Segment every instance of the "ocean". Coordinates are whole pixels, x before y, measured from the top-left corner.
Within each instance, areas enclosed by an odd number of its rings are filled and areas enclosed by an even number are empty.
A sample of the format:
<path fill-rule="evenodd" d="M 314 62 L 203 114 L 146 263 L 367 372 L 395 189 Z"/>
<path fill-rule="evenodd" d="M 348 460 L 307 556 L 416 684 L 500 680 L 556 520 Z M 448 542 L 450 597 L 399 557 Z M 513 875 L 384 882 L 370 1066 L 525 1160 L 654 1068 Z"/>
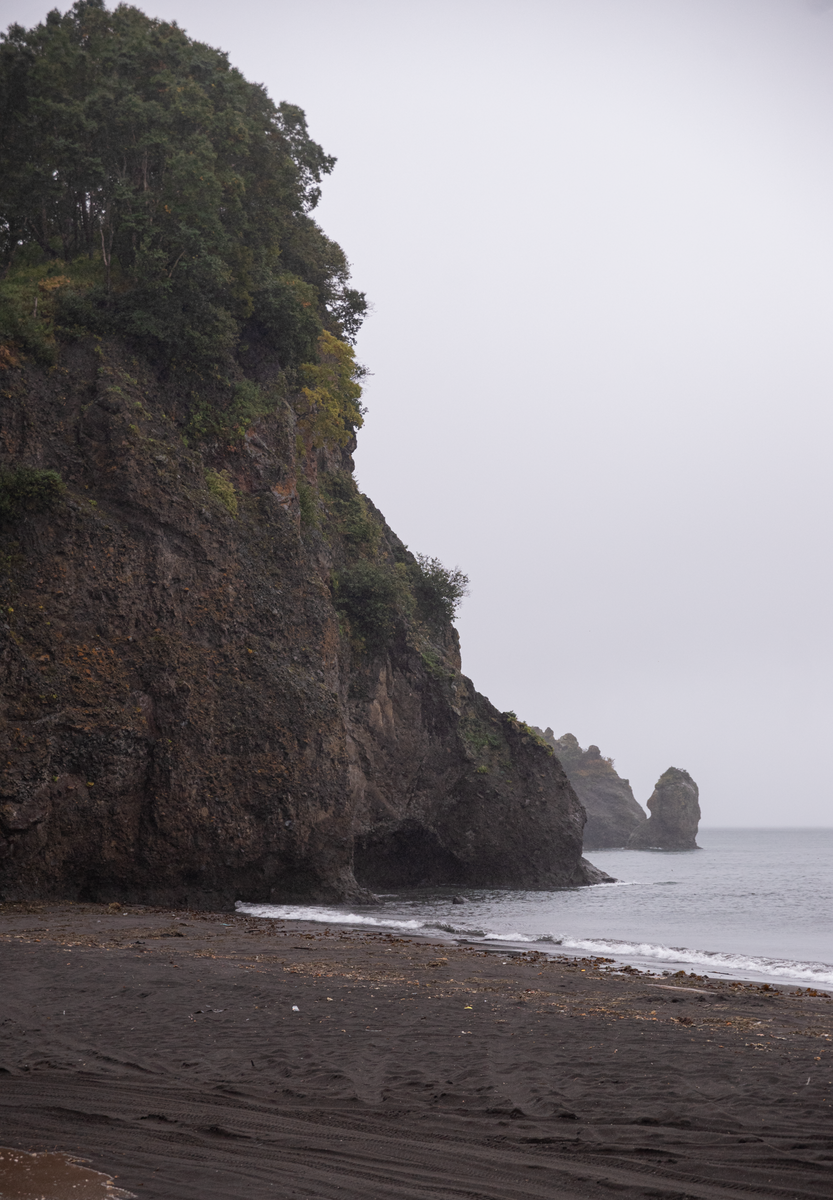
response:
<path fill-rule="evenodd" d="M 701 850 L 677 852 L 610 850 L 587 853 L 589 860 L 618 880 L 613 884 L 548 892 L 477 889 L 461 889 L 467 903 L 454 905 L 452 889 L 405 891 L 381 894 L 379 908 L 319 907 L 238 903 L 238 910 L 263 917 L 398 931 L 510 949 L 534 949 L 555 954 L 604 956 L 654 973 L 684 971 L 720 977 L 795 985 L 833 991 L 833 829 L 702 829 L 697 836 Z"/>

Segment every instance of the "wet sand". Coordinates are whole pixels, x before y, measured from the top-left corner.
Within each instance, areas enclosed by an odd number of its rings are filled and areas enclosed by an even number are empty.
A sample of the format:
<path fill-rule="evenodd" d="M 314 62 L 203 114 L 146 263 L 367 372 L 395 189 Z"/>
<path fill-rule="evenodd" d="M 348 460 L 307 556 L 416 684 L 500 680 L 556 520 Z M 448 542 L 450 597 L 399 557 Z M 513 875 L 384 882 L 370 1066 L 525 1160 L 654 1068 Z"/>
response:
<path fill-rule="evenodd" d="M 508 1200 L 630 1197 L 711 1198 L 833 1197 L 833 998 L 685 976 L 665 978 L 615 971 L 606 961 L 520 956 L 378 933 L 271 922 L 248 917 L 78 905 L 0 907 L 0 1144 L 22 1150 L 59 1150 L 78 1155 L 143 1200 L 314 1197 L 318 1200 Z"/>
<path fill-rule="evenodd" d="M 0 1147 L 0 1197 L 4 1200 L 70 1200 L 133 1200 L 134 1194 L 116 1187 L 110 1177 L 92 1170 L 84 1164 L 60 1152 L 42 1151 L 33 1153 Z"/>

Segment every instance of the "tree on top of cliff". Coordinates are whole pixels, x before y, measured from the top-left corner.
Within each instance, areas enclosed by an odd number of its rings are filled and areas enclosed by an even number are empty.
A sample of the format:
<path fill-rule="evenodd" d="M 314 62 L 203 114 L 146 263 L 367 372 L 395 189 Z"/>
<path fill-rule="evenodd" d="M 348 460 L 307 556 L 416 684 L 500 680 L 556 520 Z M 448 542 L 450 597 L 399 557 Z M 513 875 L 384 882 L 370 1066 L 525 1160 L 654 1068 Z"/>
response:
<path fill-rule="evenodd" d="M 13 24 L 0 41 L 0 277 L 15 261 L 61 260 L 69 283 L 60 293 L 62 323 L 131 337 L 167 357 L 201 363 L 227 361 L 241 341 L 262 344 L 286 367 L 316 360 L 322 331 L 352 341 L 367 308 L 364 296 L 348 286 L 349 268 L 344 252 L 322 232 L 310 215 L 319 200 L 321 181 L 336 161 L 309 137 L 303 110 L 287 103 L 274 104 L 262 86 L 248 82 L 223 53 L 191 39 L 174 24 L 152 19 L 128 4 L 107 12 L 103 0 L 78 0 L 64 16 L 56 10 L 32 30 Z M 83 255 L 98 262 L 100 270 L 73 278 L 69 264 Z"/>

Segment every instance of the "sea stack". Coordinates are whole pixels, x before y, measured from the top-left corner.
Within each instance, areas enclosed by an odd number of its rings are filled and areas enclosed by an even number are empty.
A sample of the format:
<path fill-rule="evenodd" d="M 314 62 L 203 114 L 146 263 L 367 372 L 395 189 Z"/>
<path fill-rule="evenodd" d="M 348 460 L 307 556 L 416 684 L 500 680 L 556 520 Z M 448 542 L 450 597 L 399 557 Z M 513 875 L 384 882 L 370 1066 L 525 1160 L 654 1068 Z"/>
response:
<path fill-rule="evenodd" d="M 602 756 L 598 746 L 590 745 L 585 751 L 572 733 L 567 733 L 556 740 L 550 727 L 539 734 L 554 750 L 576 794 L 586 810 L 587 820 L 584 830 L 583 849 L 587 851 L 625 847 L 632 834 L 647 823 L 646 813 L 633 796 L 629 781 L 618 776 L 611 759 Z"/>
<path fill-rule="evenodd" d="M 628 849 L 656 849 L 674 851 L 697 849 L 696 836 L 700 819 L 699 792 L 697 785 L 686 770 L 670 767 L 659 779 L 647 804 L 650 815 L 649 819 L 633 832 L 628 843 Z"/>

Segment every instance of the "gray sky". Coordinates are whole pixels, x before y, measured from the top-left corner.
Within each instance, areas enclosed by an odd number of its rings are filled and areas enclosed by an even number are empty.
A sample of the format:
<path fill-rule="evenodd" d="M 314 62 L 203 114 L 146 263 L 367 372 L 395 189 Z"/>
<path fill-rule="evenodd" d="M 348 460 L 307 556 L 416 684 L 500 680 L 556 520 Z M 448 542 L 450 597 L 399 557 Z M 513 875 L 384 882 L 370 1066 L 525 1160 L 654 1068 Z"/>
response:
<path fill-rule="evenodd" d="M 704 825 L 832 825 L 833 797 L 827 769 L 831 748 L 831 398 L 833 375 L 833 0 L 236 0 L 148 0 L 139 7 L 226 51 L 247 77 L 306 109 L 313 136 L 340 159 L 317 214 L 325 230 L 343 245 L 375 308 L 359 340 L 359 355 L 373 371 L 357 459 L 358 481 L 410 547 L 467 570 L 473 588 L 459 615 L 464 670 L 499 708 L 602 747 L 645 803 L 656 778 L 670 764 L 688 769 L 699 783 Z M 33 0 L 1 0 L 2 23 L 35 24 L 53 6 Z"/>

